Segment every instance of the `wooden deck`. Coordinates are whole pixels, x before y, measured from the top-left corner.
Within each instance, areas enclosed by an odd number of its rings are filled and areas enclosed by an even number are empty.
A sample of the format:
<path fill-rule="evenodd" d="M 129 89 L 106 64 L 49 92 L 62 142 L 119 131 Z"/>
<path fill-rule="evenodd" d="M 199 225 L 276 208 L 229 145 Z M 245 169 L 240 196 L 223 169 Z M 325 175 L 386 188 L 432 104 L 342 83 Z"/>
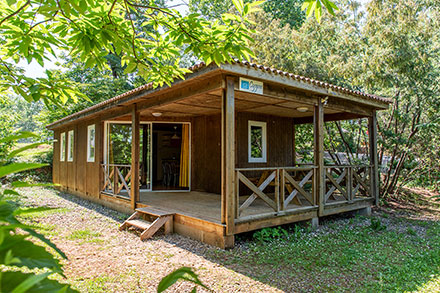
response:
<path fill-rule="evenodd" d="M 161 192 L 154 191 L 152 192 L 140 191 L 140 201 L 138 204 L 157 208 L 171 212 L 218 224 L 221 224 L 221 196 L 217 194 L 193 191 L 187 192 L 184 191 L 180 192 L 171 192 L 159 191 Z"/>
<path fill-rule="evenodd" d="M 186 192 L 150 192 L 140 191 L 140 206 L 150 206 L 183 215 L 210 222 L 217 224 L 221 224 L 221 195 L 218 194 L 194 191 Z M 256 199 L 247 209 L 242 212 L 241 216 L 245 217 L 273 212 L 272 208 L 267 205 L 262 199 Z M 247 196 L 240 196 L 240 202 L 242 203 L 246 200 Z M 289 208 L 293 210 L 296 206 L 290 203 Z"/>

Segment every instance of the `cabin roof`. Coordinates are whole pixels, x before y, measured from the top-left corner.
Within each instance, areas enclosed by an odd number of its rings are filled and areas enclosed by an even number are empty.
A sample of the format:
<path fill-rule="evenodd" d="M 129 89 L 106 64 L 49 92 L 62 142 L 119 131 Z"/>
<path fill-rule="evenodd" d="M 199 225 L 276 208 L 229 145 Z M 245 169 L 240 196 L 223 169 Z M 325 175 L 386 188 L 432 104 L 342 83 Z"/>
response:
<path fill-rule="evenodd" d="M 229 63 L 225 63 L 218 66 L 214 64 L 207 65 L 203 62 L 192 66 L 188 68 L 191 72 L 186 75 L 184 79 L 189 79 L 205 68 L 212 67 L 213 70 L 256 78 L 263 80 L 274 81 L 273 79 L 277 77 L 295 82 L 293 87 L 305 88 L 309 91 L 316 92 L 315 94 L 352 96 L 364 100 L 377 102 L 382 105 L 379 109 L 386 109 L 392 101 L 383 97 L 349 89 L 303 76 L 287 72 L 270 67 L 246 61 L 235 60 Z M 111 98 L 87 108 L 69 115 L 48 125 L 47 128 L 52 129 L 56 127 L 61 123 L 65 123 L 80 117 L 85 117 L 100 110 L 110 104 L 117 104 L 122 100 L 126 101 L 126 99 L 139 94 L 143 92 L 144 99 L 148 94 L 170 87 L 166 86 L 156 89 L 153 88 L 153 83 L 151 82 Z M 176 80 L 171 87 L 178 82 L 182 82 L 182 80 Z M 202 78 L 203 74 L 199 76 Z"/>

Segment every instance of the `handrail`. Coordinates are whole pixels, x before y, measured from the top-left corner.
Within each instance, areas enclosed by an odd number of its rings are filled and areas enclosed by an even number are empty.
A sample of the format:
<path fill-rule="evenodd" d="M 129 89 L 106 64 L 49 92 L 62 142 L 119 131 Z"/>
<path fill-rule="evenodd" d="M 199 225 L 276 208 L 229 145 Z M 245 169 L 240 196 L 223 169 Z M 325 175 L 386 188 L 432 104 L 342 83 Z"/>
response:
<path fill-rule="evenodd" d="M 277 170 L 282 169 L 292 171 L 301 171 L 315 169 L 318 167 L 316 166 L 310 165 L 312 166 L 302 167 L 296 167 L 292 166 L 282 167 L 263 167 L 257 168 L 259 167 L 247 168 L 235 168 L 235 171 L 262 171 Z"/>
<path fill-rule="evenodd" d="M 342 167 L 340 168 L 356 167 L 372 167 L 372 165 L 362 164 L 356 164 L 352 165 L 324 165 L 324 168 L 335 168 Z"/>
<path fill-rule="evenodd" d="M 131 165 L 125 164 L 114 164 L 102 163 L 101 166 L 116 167 L 131 167 Z"/>

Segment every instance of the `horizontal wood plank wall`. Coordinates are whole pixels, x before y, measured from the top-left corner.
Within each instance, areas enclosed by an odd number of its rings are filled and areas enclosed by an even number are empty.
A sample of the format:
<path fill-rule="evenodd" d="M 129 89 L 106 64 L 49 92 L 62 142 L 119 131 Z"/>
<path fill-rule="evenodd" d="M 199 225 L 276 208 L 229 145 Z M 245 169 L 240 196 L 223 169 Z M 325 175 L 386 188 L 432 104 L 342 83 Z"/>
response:
<path fill-rule="evenodd" d="M 60 139 L 60 131 L 56 130 L 55 129 L 53 137 L 54 138 L 53 149 L 53 160 L 52 175 L 53 183 L 56 184 L 60 184 L 59 178 L 60 166 Z"/>
<path fill-rule="evenodd" d="M 213 115 L 211 116 L 203 116 L 195 117 L 192 121 L 192 155 L 191 178 L 192 186 L 192 190 L 196 190 L 221 194 L 221 115 Z"/>
<path fill-rule="evenodd" d="M 253 113 L 241 112 L 236 115 L 236 167 L 240 168 L 261 167 L 273 167 L 292 166 L 293 158 L 293 148 L 292 144 L 294 133 L 294 126 L 292 118 L 288 118 L 264 115 Z M 248 121 L 250 120 L 254 121 L 267 122 L 267 163 L 248 163 Z"/>

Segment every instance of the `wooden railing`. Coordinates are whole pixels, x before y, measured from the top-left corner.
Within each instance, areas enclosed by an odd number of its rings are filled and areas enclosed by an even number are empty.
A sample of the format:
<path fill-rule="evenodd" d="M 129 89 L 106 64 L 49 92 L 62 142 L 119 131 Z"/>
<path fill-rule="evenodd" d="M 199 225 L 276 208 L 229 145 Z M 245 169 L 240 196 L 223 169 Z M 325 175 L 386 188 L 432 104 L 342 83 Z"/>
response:
<path fill-rule="evenodd" d="M 268 207 L 270 211 L 277 213 L 291 211 L 303 207 L 315 207 L 316 201 L 313 190 L 313 183 L 316 167 L 312 166 L 305 166 L 303 167 L 246 168 L 236 168 L 236 186 L 235 190 L 236 196 L 236 219 L 242 218 L 243 213 L 251 208 L 251 206 L 257 199 L 261 199 L 257 206 L 262 206 L 261 203 Z"/>
<path fill-rule="evenodd" d="M 130 192 L 131 170 L 131 165 L 117 164 L 103 164 L 101 165 L 104 175 L 104 184 L 101 191 L 111 194 L 115 196 L 121 196 L 121 193 L 124 189 L 124 197 L 130 196 Z"/>
<path fill-rule="evenodd" d="M 337 202 L 351 202 L 357 198 L 371 198 L 372 196 L 370 181 L 372 169 L 370 165 L 337 165 L 333 166 L 324 166 L 325 174 L 325 178 L 324 203 L 327 204 Z"/>

